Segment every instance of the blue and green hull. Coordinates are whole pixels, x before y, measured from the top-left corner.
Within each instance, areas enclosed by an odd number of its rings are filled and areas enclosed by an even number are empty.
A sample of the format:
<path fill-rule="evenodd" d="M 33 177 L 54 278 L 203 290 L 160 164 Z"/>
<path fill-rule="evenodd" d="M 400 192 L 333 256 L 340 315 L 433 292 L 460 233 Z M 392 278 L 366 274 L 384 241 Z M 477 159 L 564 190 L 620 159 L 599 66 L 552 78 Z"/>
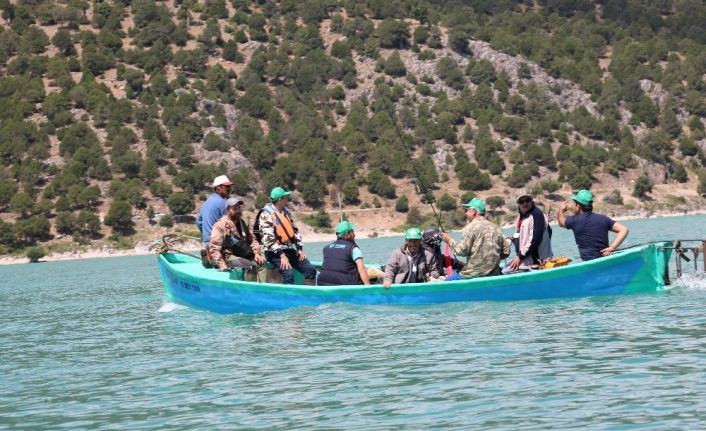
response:
<path fill-rule="evenodd" d="M 183 254 L 166 253 L 159 256 L 159 263 L 166 296 L 170 302 L 219 313 L 254 313 L 280 310 L 300 306 L 316 306 L 327 303 L 344 302 L 358 304 L 428 304 L 473 301 L 507 301 L 659 292 L 664 289 L 665 272 L 671 253 L 668 243 L 655 243 L 622 251 L 608 257 L 552 269 L 504 276 L 445 282 L 395 285 L 386 290 L 380 285 L 361 286 L 357 285 L 329 287 L 260 283 L 243 281 L 241 271 L 226 273 L 202 267 L 199 260 Z"/>

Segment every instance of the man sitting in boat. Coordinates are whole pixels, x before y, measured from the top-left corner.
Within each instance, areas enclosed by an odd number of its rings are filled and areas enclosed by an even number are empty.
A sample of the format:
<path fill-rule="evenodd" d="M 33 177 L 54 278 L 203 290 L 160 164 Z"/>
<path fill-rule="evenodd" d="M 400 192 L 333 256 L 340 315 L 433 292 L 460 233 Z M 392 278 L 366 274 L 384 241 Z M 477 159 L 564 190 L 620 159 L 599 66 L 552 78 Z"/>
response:
<path fill-rule="evenodd" d="M 542 264 L 545 260 L 553 257 L 551 242 L 552 231 L 545 213 L 536 206 L 531 195 L 524 194 L 517 199 L 519 215 L 516 224 L 516 230 L 511 240 L 515 249 L 515 257 L 502 272 L 506 274 L 518 271 L 525 271 Z"/>
<path fill-rule="evenodd" d="M 440 275 L 445 276 L 449 276 L 455 271 L 459 271 L 463 268 L 464 264 L 463 262 L 455 258 L 452 254 L 450 248 L 446 248 L 445 251 L 442 251 L 441 243 L 443 242 L 441 229 L 430 227 L 424 230 L 422 237 L 422 247 L 426 250 L 434 254 L 437 263 L 436 267 Z"/>
<path fill-rule="evenodd" d="M 265 259 L 260 253 L 260 245 L 250 232 L 242 218 L 242 211 L 243 201 L 236 198 L 228 198 L 226 202 L 226 214 L 213 225 L 209 243 L 209 249 L 212 265 L 223 271 L 228 271 L 237 265 L 230 257 L 239 257 L 260 265 L 265 264 Z"/>
<path fill-rule="evenodd" d="M 225 214 L 226 210 L 225 204 L 226 200 L 230 196 L 231 188 L 234 184 L 224 174 L 215 178 L 213 184 L 214 193 L 209 196 L 201 208 L 198 216 L 196 222 L 197 227 L 202 235 L 202 239 L 204 244 L 204 248 L 208 249 L 212 226 Z"/>
<path fill-rule="evenodd" d="M 627 236 L 629 232 L 628 228 L 616 222 L 604 215 L 593 213 L 593 196 L 591 192 L 584 189 L 575 194 L 570 196 L 571 203 L 567 201 L 563 202 L 558 213 L 558 223 L 562 227 L 572 230 L 582 260 L 586 261 L 610 255 L 617 249 Z M 573 204 L 574 216 L 565 216 L 565 211 Z M 612 243 L 609 244 L 609 230 L 617 234 Z"/>
<path fill-rule="evenodd" d="M 385 268 L 384 280 L 383 285 L 385 289 L 389 288 L 391 284 L 414 283 L 426 282 L 439 277 L 439 273 L 437 269 L 436 259 L 433 253 L 425 250 L 421 247 L 422 233 L 418 228 L 411 228 L 406 230 L 405 235 L 405 244 L 400 248 L 394 250 Z"/>
<path fill-rule="evenodd" d="M 323 261 L 322 268 L 317 280 L 317 284 L 321 286 L 370 284 L 367 271 L 364 264 L 362 253 L 360 249 L 355 242 L 355 230 L 356 226 L 344 220 L 337 225 L 336 230 L 337 240 L 323 248 Z"/>
<path fill-rule="evenodd" d="M 316 270 L 307 259 L 303 251 L 301 236 L 291 214 L 286 208 L 287 198 L 291 193 L 280 187 L 275 187 L 270 194 L 271 201 L 257 215 L 254 229 L 257 238 L 263 246 L 266 260 L 280 271 L 283 284 L 294 284 L 293 268 L 302 273 L 307 284 L 314 284 L 316 277 Z"/>
<path fill-rule="evenodd" d="M 442 234 L 444 240 L 459 257 L 467 257 L 467 261 L 461 272 L 445 279 L 448 281 L 496 275 L 501 273 L 499 265 L 501 260 L 510 255 L 510 243 L 504 237 L 500 228 L 485 218 L 486 206 L 484 201 L 478 198 L 474 198 L 462 206 L 466 209 L 466 217 L 468 222 L 462 231 L 461 239 L 457 242 L 446 233 Z"/>

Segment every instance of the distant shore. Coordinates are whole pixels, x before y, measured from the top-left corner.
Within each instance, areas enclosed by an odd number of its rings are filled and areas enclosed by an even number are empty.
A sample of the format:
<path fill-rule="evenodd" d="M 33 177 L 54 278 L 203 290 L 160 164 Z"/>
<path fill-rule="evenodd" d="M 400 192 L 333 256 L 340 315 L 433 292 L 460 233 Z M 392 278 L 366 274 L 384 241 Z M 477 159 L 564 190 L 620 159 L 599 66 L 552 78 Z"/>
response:
<path fill-rule="evenodd" d="M 133 249 L 121 250 L 103 247 L 90 249 L 83 251 L 75 251 L 50 254 L 42 258 L 40 262 L 103 258 L 133 256 L 155 254 L 149 247 L 151 243 L 141 242 Z M 706 209 L 687 212 L 658 212 L 653 214 L 617 216 L 613 217 L 616 221 L 621 221 L 645 219 L 699 215 L 706 215 Z M 397 232 L 390 229 L 367 229 L 362 227 L 356 231 L 358 238 L 375 238 L 401 236 L 402 232 Z M 302 227 L 302 233 L 306 243 L 314 243 L 332 241 L 334 238 L 334 234 L 315 232 L 310 226 Z M 8 265 L 28 263 L 26 256 L 3 255 L 0 258 L 0 265 Z M 512 222 L 501 226 L 505 228 L 512 227 Z M 456 229 L 451 232 L 460 232 L 460 229 Z M 556 221 L 551 223 L 555 225 Z"/>

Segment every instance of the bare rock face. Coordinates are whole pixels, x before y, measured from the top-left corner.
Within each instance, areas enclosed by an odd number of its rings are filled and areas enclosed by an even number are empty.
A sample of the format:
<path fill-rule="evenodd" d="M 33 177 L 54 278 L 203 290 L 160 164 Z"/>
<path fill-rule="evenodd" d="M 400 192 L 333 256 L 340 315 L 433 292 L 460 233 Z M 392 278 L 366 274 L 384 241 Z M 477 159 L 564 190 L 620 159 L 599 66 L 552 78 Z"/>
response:
<path fill-rule="evenodd" d="M 655 185 L 664 184 L 667 182 L 667 171 L 666 166 L 654 163 L 651 163 L 643 159 L 638 159 L 638 167 L 637 172 L 642 172 L 642 174 L 648 177 Z"/>
<path fill-rule="evenodd" d="M 641 79 L 640 82 L 640 86 L 643 91 L 647 96 L 655 105 L 659 107 L 663 107 L 665 103 L 669 96 L 669 93 L 663 88 L 661 84 L 652 81 L 647 79 Z"/>

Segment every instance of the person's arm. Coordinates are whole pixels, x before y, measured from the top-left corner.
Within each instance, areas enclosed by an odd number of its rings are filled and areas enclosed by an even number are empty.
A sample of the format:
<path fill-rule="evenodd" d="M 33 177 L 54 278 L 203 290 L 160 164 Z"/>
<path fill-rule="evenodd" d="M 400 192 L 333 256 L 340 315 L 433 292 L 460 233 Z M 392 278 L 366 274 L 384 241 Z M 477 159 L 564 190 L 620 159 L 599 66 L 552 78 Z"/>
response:
<path fill-rule="evenodd" d="M 437 279 L 440 275 L 438 269 L 438 267 L 436 257 L 433 253 L 430 253 L 431 255 L 430 261 L 428 263 L 429 267 L 429 271 L 428 274 L 430 278 Z M 424 249 L 422 252 L 425 253 Z M 428 281 L 430 280 L 425 280 Z"/>
<path fill-rule="evenodd" d="M 367 271 L 364 264 L 363 258 L 355 259 L 355 263 L 360 277 L 364 285 L 369 285 L 370 283 Z"/>
<path fill-rule="evenodd" d="M 212 262 L 219 270 L 224 271 L 228 271 L 228 266 L 223 256 L 222 251 L 223 242 L 225 238 L 224 232 L 219 228 L 217 228 L 212 231 L 212 234 L 209 243 L 209 252 L 211 256 Z"/>
<path fill-rule="evenodd" d="M 541 211 L 537 210 L 532 212 L 532 236 L 530 244 L 528 250 L 520 257 L 523 259 L 529 255 L 538 255 L 539 247 L 542 241 L 544 232 L 546 225 L 544 214 Z"/>
<path fill-rule="evenodd" d="M 566 219 L 565 212 L 569 205 L 569 201 L 564 201 L 561 205 L 558 211 L 557 221 L 560 226 L 566 228 Z"/>
<path fill-rule="evenodd" d="M 385 289 L 389 288 L 394 280 L 395 276 L 399 270 L 398 266 L 397 251 L 393 251 L 393 252 L 385 268 L 383 285 Z"/>
<path fill-rule="evenodd" d="M 625 226 L 615 222 L 610 229 L 613 232 L 617 234 L 609 247 L 601 250 L 602 256 L 608 256 L 615 252 L 627 236 L 630 230 Z"/>

